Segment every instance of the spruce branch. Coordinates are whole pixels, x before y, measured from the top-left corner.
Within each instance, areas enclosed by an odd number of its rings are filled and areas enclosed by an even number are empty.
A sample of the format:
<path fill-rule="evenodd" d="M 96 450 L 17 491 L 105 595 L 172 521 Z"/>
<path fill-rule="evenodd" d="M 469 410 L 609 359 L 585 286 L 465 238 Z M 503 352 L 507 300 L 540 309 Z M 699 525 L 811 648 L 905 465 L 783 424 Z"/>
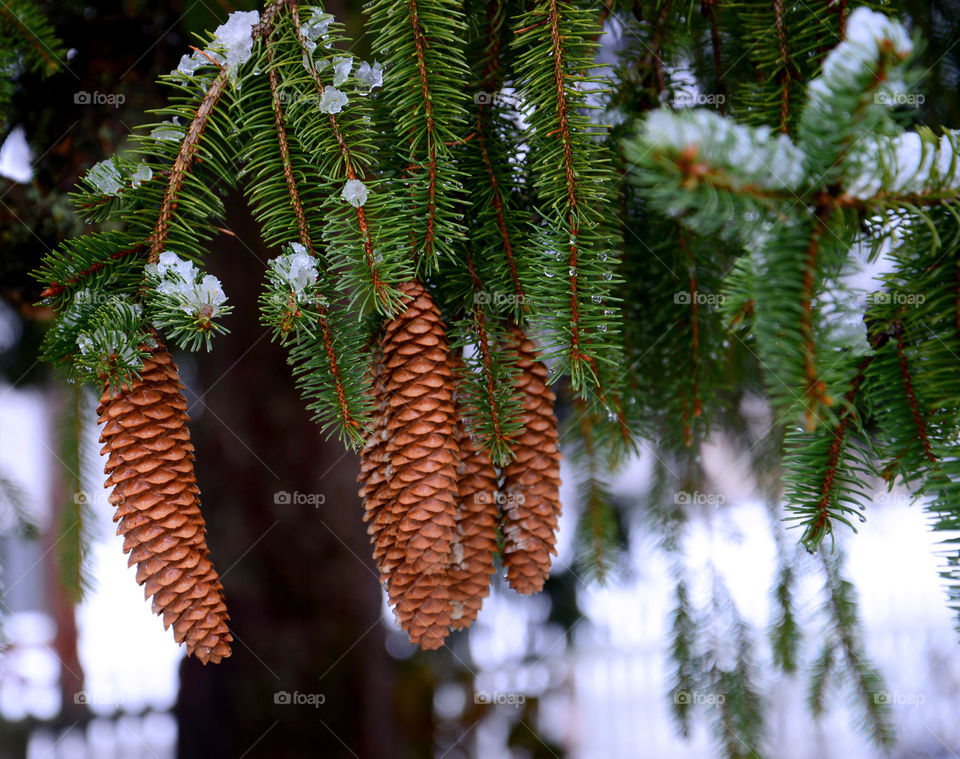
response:
<path fill-rule="evenodd" d="M 441 260 L 456 261 L 458 243 L 463 239 L 464 231 L 458 208 L 463 204 L 462 177 L 452 154 L 452 147 L 463 140 L 467 116 L 462 82 L 469 78 L 464 56 L 465 17 L 461 5 L 450 0 L 411 0 L 401 3 L 390 0 L 376 0 L 366 6 L 370 27 L 375 30 L 373 47 L 382 58 L 396 86 L 384 88 L 378 119 L 393 136 L 393 146 L 385 156 L 402 206 L 395 218 L 392 233 L 405 243 L 419 275 L 439 269 Z"/>
<path fill-rule="evenodd" d="M 595 17 L 572 5 L 554 0 L 543 0 L 514 20 L 517 87 L 529 125 L 530 156 L 528 161 L 540 222 L 532 231 L 524 252 L 530 267 L 525 273 L 525 291 L 540 309 L 537 321 L 549 332 L 554 348 L 547 354 L 558 361 L 557 372 L 569 372 L 573 388 L 583 395 L 610 382 L 603 377 L 618 355 L 616 304 L 613 293 L 616 285 L 608 228 L 613 215 L 609 210 L 611 198 L 602 186 L 609 177 L 610 161 L 592 137 L 597 130 L 586 117 L 585 88 L 595 81 L 584 73 L 593 68 Z M 565 283 L 565 296 L 549 279 Z M 548 70 L 542 62 L 552 62 Z"/>
<path fill-rule="evenodd" d="M 844 579 L 841 574 L 842 557 L 829 555 L 822 551 L 821 558 L 824 571 L 826 596 L 825 611 L 828 621 L 828 631 L 836 652 L 820 663 L 823 673 L 831 669 L 831 660 L 834 655 L 843 662 L 845 675 L 853 686 L 853 697 L 862 718 L 858 723 L 867 735 L 878 747 L 885 748 L 892 746 L 894 735 L 889 705 L 882 695 L 885 691 L 882 678 L 865 653 L 855 590 L 848 580 Z M 812 692 L 816 704 L 816 692 L 822 690 L 822 685 Z M 814 679 L 824 679 L 822 675 Z"/>
<path fill-rule="evenodd" d="M 182 188 L 198 148 L 199 143 L 211 115 L 218 104 L 228 80 L 228 70 L 222 67 L 207 89 L 186 132 L 175 160 L 170 170 L 169 177 L 154 229 L 149 238 L 149 246 L 148 263 L 156 263 L 168 238 L 170 224 L 179 201 Z"/>
<path fill-rule="evenodd" d="M 863 479 L 869 470 L 864 453 L 851 438 L 852 433 L 863 432 L 856 407 L 874 356 L 870 355 L 860 360 L 854 377 L 843 399 L 843 406 L 831 429 L 821 427 L 814 431 L 788 433 L 786 443 L 787 490 L 785 496 L 790 514 L 789 519 L 804 528 L 800 541 L 808 551 L 816 551 L 826 535 L 832 534 L 834 522 L 840 522 L 856 530 L 851 520 L 855 517 L 862 521 L 862 501 L 868 497 Z"/>

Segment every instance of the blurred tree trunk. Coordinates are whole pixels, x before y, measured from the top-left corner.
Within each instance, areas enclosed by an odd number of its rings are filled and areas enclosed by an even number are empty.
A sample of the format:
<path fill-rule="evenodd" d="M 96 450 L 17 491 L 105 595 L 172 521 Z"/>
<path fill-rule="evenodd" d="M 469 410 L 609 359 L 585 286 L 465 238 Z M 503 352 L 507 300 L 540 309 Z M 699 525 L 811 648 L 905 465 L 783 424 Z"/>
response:
<path fill-rule="evenodd" d="M 192 659 L 184 663 L 178 708 L 181 759 L 212 759 L 243 756 L 295 757 L 326 756 L 388 757 L 397 755 L 390 695 L 393 689 L 392 664 L 384 645 L 384 626 L 379 622 L 380 594 L 356 495 L 356 458 L 335 441 L 324 442 L 294 387 L 283 349 L 271 344 L 267 330 L 258 324 L 256 301 L 268 253 L 257 241 L 258 231 L 239 197 L 234 197 L 230 225 L 240 239 L 225 236 L 216 241 L 207 269 L 220 277 L 236 309 L 230 320 L 231 335 L 218 336 L 214 353 L 198 355 L 196 381 L 186 375 L 192 417 L 202 419 L 193 425 L 198 475 L 211 552 L 223 579 L 235 642 L 231 659 L 205 668 Z M 323 694 L 323 705 L 275 704 L 276 692 Z M 275 503 L 277 492 L 317 494 L 325 503 Z M 200 391 L 202 398 L 190 397 L 189 391 Z"/>

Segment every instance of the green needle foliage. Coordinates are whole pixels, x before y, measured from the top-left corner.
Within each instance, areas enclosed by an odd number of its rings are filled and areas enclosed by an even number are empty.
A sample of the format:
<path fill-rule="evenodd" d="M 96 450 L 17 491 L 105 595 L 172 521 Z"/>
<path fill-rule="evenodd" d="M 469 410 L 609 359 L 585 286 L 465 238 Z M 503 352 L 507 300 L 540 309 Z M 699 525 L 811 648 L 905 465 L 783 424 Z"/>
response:
<path fill-rule="evenodd" d="M 138 372 L 145 350 L 161 340 L 192 350 L 216 348 L 215 334 L 229 328 L 231 304 L 204 263 L 211 238 L 220 233 L 226 194 L 239 186 L 275 255 L 264 270 L 260 318 L 284 347 L 299 388 L 321 428 L 354 449 L 364 444 L 371 411 L 369 367 L 379 329 L 404 309 L 399 286 L 416 277 L 439 303 L 457 359 L 457 398 L 469 431 L 501 466 L 510 460 L 521 419 L 512 349 L 518 327 L 539 342 L 555 384 L 578 488 L 577 569 L 598 580 L 616 571 L 628 528 L 624 499 L 610 497 L 609 478 L 644 440 L 658 455 L 650 490 L 637 496 L 644 523 L 676 568 L 671 654 L 676 670 L 674 692 L 712 694 L 720 708 L 710 712 L 720 750 L 727 756 L 758 756 L 766 736 L 751 631 L 718 575 L 706 603 L 699 601 L 682 555 L 687 526 L 709 515 L 699 497 L 714 492 L 703 463 L 706 442 L 725 442 L 756 476 L 772 511 L 798 530 L 774 529 L 779 559 L 768 638 L 777 669 L 808 676 L 810 710 L 821 715 L 836 684 L 847 682 L 867 730 L 881 745 L 891 740 L 877 677 L 864 654 L 853 593 L 832 553 L 824 552 L 826 630 L 813 662 L 804 660 L 795 585 L 808 564 L 794 556 L 791 535 L 810 552 L 823 551 L 864 518 L 875 482 L 905 483 L 946 539 L 943 575 L 953 604 L 960 609 L 960 462 L 953 451 L 960 429 L 959 134 L 914 126 L 918 44 L 901 23 L 875 10 L 832 4 L 650 2 L 373 0 L 365 8 L 373 60 L 357 60 L 343 28 L 322 6 L 272 0 L 260 12 L 236 13 L 162 79 L 170 102 L 134 134 L 133 148 L 91 166 L 72 197 L 91 231 L 48 254 L 36 273 L 58 318 L 47 334 L 42 355 L 72 380 L 115 388 Z M 889 264 L 869 290 L 851 291 L 848 282 L 862 260 Z M 7 24 L 0 33 L 17 42 L 25 66 L 41 65 L 42 54 Z M 697 704 L 674 699 L 673 712 L 686 735 Z"/>
<path fill-rule="evenodd" d="M 47 19 L 41 4 L 30 0 L 8 0 L 0 5 L 0 71 L 4 72 L 0 79 L 0 135 L 5 135 L 9 126 L 6 119 L 10 102 L 16 90 L 18 76 L 27 72 L 50 76 L 65 66 L 66 50 Z"/>

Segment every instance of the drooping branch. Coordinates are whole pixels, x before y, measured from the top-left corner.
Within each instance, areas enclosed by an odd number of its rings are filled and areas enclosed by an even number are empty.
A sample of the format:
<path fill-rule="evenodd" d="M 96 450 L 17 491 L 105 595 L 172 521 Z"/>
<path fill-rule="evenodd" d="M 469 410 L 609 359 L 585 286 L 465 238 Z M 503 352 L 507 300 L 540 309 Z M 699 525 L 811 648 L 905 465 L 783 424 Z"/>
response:
<path fill-rule="evenodd" d="M 148 263 L 157 263 L 169 233 L 169 227 L 176 211 L 181 189 L 188 174 L 205 128 L 220 99 L 229 80 L 229 73 L 222 67 L 206 92 L 188 128 L 172 167 L 155 226 L 149 240 Z"/>
<path fill-rule="evenodd" d="M 278 145 L 283 166 L 284 176 L 290 200 L 297 222 L 300 240 L 313 258 L 317 256 L 311 237 L 301 197 L 293 171 L 282 103 L 279 90 L 278 73 L 272 65 L 269 70 L 269 80 L 273 113 Z M 321 332 L 332 383 L 336 392 L 342 421 L 345 427 L 359 430 L 361 426 L 350 410 L 328 320 L 325 304 L 321 301 L 317 304 L 319 316 L 318 325 Z M 272 64 L 273 57 L 271 52 L 269 59 Z M 296 6 L 291 10 L 296 15 Z"/>
<path fill-rule="evenodd" d="M 553 55 L 553 68 L 558 126 L 556 132 L 562 144 L 562 161 L 566 184 L 566 192 L 568 207 L 567 221 L 569 236 L 568 251 L 569 277 L 569 299 L 571 318 L 570 328 L 571 340 L 571 361 L 575 363 L 582 360 L 581 349 L 581 328 L 579 315 L 578 279 L 577 272 L 579 248 L 578 244 L 579 226 L 576 219 L 577 201 L 577 182 L 573 164 L 573 150 L 568 120 L 564 62 L 564 51 L 562 37 L 560 31 L 560 20 L 557 0 L 547 0 L 550 31 Z"/>
<path fill-rule="evenodd" d="M 717 0 L 702 0 L 702 12 L 710 27 L 712 53 L 716 77 L 715 93 L 718 97 L 717 100 L 721 114 L 726 115 L 726 91 L 724 78 L 725 74 L 722 63 L 721 40 L 718 18 L 714 6 L 719 4 Z"/>
<path fill-rule="evenodd" d="M 906 343 L 905 332 L 902 322 L 898 321 L 894 326 L 894 335 L 896 339 L 896 347 L 898 363 L 911 416 L 913 420 L 917 436 L 925 458 L 932 463 L 936 463 L 937 459 L 932 450 L 927 429 L 927 423 L 923 412 L 920 407 L 914 386 L 909 360 L 906 354 Z"/>
<path fill-rule="evenodd" d="M 377 299 L 385 307 L 389 309 L 391 302 L 389 290 L 380 275 L 380 271 L 373 248 L 373 243 L 366 217 L 365 209 L 362 204 L 356 207 L 357 222 L 363 244 L 365 260 L 370 272 L 372 285 Z M 338 146 L 343 167 L 348 180 L 354 180 L 358 178 L 347 142 L 342 133 L 337 117 L 334 113 L 328 113 L 327 119 Z M 290 10 L 298 42 L 304 54 L 309 57 L 309 49 L 301 28 L 298 4 L 290 1 Z M 310 65 L 307 69 L 315 86 L 318 96 L 322 97 L 325 87 L 316 69 Z"/>
<path fill-rule="evenodd" d="M 440 138 L 436 133 L 428 72 L 425 57 L 426 40 L 418 12 L 416 0 L 409 0 L 409 17 L 413 35 L 425 118 L 425 138 L 428 166 L 428 184 L 427 221 L 423 252 L 428 259 L 432 257 L 434 246 L 434 233 L 437 209 L 437 160 L 436 143 Z"/>
<path fill-rule="evenodd" d="M 826 229 L 826 221 L 832 209 L 825 204 L 818 209 L 815 219 L 815 225 L 810 237 L 806 257 L 803 279 L 801 299 L 801 320 L 800 329 L 803 341 L 805 379 L 806 383 L 805 392 L 807 403 L 805 411 L 805 422 L 808 430 L 812 430 L 816 424 L 818 407 L 822 404 L 830 406 L 833 402 L 826 392 L 826 386 L 819 374 L 816 361 L 816 349 L 813 324 L 813 301 L 817 263 L 821 238 Z"/>
<path fill-rule="evenodd" d="M 307 220 L 304 213 L 302 200 L 296 184 L 296 180 L 294 176 L 283 110 L 279 89 L 279 78 L 276 70 L 271 64 L 268 74 L 277 141 L 283 167 L 284 177 L 297 224 L 299 239 L 311 256 L 316 256 Z M 273 64 L 273 55 L 271 50 L 268 54 L 268 61 Z"/>
<path fill-rule="evenodd" d="M 482 304 L 477 296 L 484 291 L 483 283 L 477 273 L 469 243 L 467 241 L 467 264 L 469 269 L 474 295 L 473 320 L 478 342 L 477 348 L 480 354 L 481 362 L 481 370 L 483 374 L 487 401 L 494 434 L 492 444 L 509 450 L 510 442 L 509 438 L 505 433 L 500 413 L 500 405 L 497 400 L 496 393 L 496 379 L 493 372 L 491 350 L 484 309 Z"/>
<path fill-rule="evenodd" d="M 855 404 L 866 377 L 866 371 L 874 359 L 871 354 L 860 361 L 855 375 L 844 398 L 845 407 L 840 413 L 832 432 L 831 442 L 826 459 L 824 472 L 820 487 L 815 519 L 807 526 L 802 541 L 806 544 L 817 545 L 831 529 L 831 508 L 834 498 L 834 485 L 843 451 L 847 443 L 847 436 L 850 424 L 857 419 Z"/>
<path fill-rule="evenodd" d="M 488 109 L 488 98 L 478 98 L 475 126 L 475 134 L 488 179 L 492 189 L 491 200 L 504 248 L 504 255 L 507 261 L 511 277 L 520 306 L 524 310 L 528 309 L 523 287 L 520 279 L 514 250 L 507 222 L 507 212 L 502 199 L 501 190 L 488 150 L 486 129 Z M 481 89 L 491 93 L 499 89 L 501 53 L 501 31 L 504 19 L 504 0 L 492 0 L 488 5 L 487 41 L 485 46 L 486 62 L 482 76 Z"/>

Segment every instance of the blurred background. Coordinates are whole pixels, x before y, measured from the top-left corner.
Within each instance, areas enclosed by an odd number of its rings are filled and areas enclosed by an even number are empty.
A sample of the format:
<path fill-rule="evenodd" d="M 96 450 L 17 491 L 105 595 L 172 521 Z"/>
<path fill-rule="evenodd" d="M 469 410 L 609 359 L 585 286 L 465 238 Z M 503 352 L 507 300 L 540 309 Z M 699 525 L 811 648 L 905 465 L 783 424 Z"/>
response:
<path fill-rule="evenodd" d="M 764 744 L 775 758 L 884 756 L 866 734 L 853 689 L 841 680 L 827 694 L 817 721 L 809 715 L 809 674 L 825 629 L 821 559 L 798 554 L 746 460 L 720 433 L 702 452 L 703 478 L 689 488 L 663 490 L 665 461 L 651 444 L 609 486 L 623 521 L 615 526 L 624 544 L 605 583 L 584 572 L 576 554 L 577 472 L 565 468 L 559 556 L 544 595 L 521 599 L 499 580 L 472 630 L 454 635 L 440 652 L 417 652 L 394 625 L 377 582 L 355 490 L 357 460 L 311 425 L 279 351 L 251 308 L 238 308 L 213 354 L 176 355 L 187 390 L 209 545 L 225 587 L 235 642 L 233 658 L 210 668 L 186 659 L 142 597 L 111 521 L 97 449 L 96 397 L 58 382 L 36 356 L 49 313 L 34 306 L 41 288 L 28 276 L 43 254 L 82 228 L 70 210 L 68 193 L 82 172 L 122 146 L 131 127 L 164 100 L 153 78 L 176 67 L 196 32 L 218 25 L 231 10 L 257 7 L 218 0 L 165 3 L 47 4 L 48 17 L 69 50 L 63 71 L 50 78 L 20 77 L 0 151 L 0 529 L 4 649 L 0 662 L 0 758 L 389 757 L 576 758 L 753 756 L 751 746 L 726 745 L 723 732 L 728 701 L 719 691 L 676 688 L 677 594 L 681 581 L 691 607 L 706 611 L 701 622 L 714 666 L 726 672 L 749 658 L 751 680 L 766 712 Z M 960 757 L 960 651 L 936 573 L 938 560 L 920 508 L 896 490 L 876 493 L 858 536 L 838 536 L 835 557 L 858 594 L 863 648 L 885 680 L 868 696 L 888 709 L 896 730 L 893 757 Z M 238 304 L 255 302 L 268 251 L 237 192 L 207 265 Z M 777 627 L 775 593 L 785 554 L 798 578 L 793 606 L 800 631 L 797 673 L 786 677 L 773 665 L 767 631 Z M 356 54 L 369 57 L 357 3 L 327 3 L 357 41 Z M 938 91 L 924 118 L 931 124 L 958 112 L 956 87 Z M 658 528 L 657 499 L 685 513 L 679 534 Z M 912 15 L 929 36 L 942 6 L 923 6 Z M 941 61 L 957 42 L 935 35 L 927 54 Z M 674 716 L 678 705 L 691 706 L 688 736 L 683 737 Z M 85 442 L 77 452 L 66 444 L 78 424 Z M 760 408 L 752 415 L 761 432 L 769 424 Z"/>

